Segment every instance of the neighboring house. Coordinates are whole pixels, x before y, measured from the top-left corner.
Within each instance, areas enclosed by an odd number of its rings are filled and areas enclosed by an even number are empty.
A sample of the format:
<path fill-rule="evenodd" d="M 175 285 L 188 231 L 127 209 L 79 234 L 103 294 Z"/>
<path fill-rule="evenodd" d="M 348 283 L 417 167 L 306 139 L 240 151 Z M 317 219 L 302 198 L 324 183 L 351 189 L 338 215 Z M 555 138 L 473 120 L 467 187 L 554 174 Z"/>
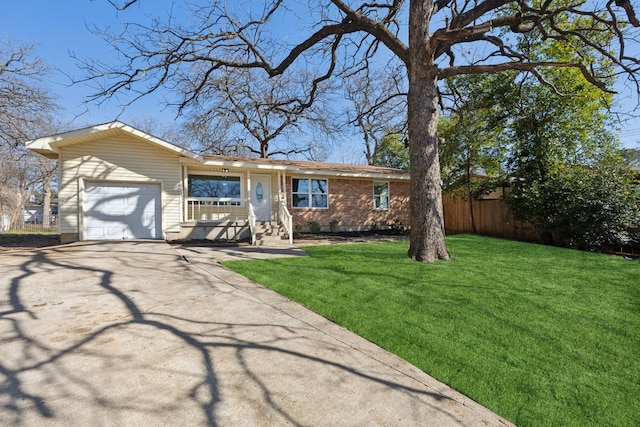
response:
<path fill-rule="evenodd" d="M 313 222 L 326 230 L 339 226 L 341 230 L 367 229 L 373 225 L 382 226 L 398 221 L 407 224 L 409 215 L 409 176 L 405 171 L 381 167 L 298 161 L 233 157 L 196 154 L 119 122 L 104 124 L 26 142 L 29 149 L 57 160 L 59 169 L 58 222 L 62 242 L 109 239 L 203 239 L 236 240 L 250 237 L 255 242 L 273 235 L 272 239 L 292 242 L 294 230 L 307 230 Z"/>
<path fill-rule="evenodd" d="M 38 224 L 42 224 L 46 218 L 44 211 L 44 206 L 40 204 L 29 203 L 23 207 L 22 214 L 23 212 L 23 223 Z M 50 224 L 54 224 L 57 214 L 57 199 L 53 199 L 51 202 L 51 207 L 48 215 L 47 213 Z"/>
<path fill-rule="evenodd" d="M 32 223 L 34 224 L 43 222 L 43 206 L 41 205 L 28 204 L 23 207 L 23 223 Z"/>

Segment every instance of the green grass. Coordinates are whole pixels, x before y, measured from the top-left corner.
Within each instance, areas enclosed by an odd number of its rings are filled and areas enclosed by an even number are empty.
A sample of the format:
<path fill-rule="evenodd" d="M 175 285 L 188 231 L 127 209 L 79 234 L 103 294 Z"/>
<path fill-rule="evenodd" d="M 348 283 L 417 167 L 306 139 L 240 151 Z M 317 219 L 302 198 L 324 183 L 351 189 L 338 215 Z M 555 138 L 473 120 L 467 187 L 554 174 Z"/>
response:
<path fill-rule="evenodd" d="M 456 235 L 447 239 L 453 260 L 429 265 L 412 262 L 406 256 L 407 243 L 371 243 L 305 247 L 311 257 L 227 262 L 226 266 L 302 304 L 403 358 L 433 376 L 520 426 L 640 425 L 640 263 L 613 256 L 467 235 Z"/>

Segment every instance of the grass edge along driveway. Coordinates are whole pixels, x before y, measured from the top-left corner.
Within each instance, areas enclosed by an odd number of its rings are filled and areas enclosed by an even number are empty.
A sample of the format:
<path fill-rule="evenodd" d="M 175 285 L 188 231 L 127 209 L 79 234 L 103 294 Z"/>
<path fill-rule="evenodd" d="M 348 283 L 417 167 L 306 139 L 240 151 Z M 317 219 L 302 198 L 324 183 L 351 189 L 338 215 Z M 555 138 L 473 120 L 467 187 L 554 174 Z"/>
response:
<path fill-rule="evenodd" d="M 520 426 L 549 425 L 637 425 L 640 416 L 640 263 L 613 256 L 469 235 L 455 235 L 446 239 L 454 260 L 430 265 L 411 262 L 406 255 L 407 242 L 363 243 L 304 247 L 311 257 L 225 262 L 225 266 L 298 302 L 401 357 L 443 382 Z"/>

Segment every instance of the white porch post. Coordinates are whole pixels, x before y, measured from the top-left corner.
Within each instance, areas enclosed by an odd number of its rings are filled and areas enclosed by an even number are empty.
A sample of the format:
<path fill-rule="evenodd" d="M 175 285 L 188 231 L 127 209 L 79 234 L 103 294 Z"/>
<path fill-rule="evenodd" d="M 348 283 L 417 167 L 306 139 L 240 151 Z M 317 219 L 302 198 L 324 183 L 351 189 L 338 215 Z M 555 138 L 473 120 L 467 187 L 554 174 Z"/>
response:
<path fill-rule="evenodd" d="M 287 205 L 287 197 L 286 178 L 286 172 L 283 171 L 282 174 L 282 184 L 281 182 L 282 190 L 282 199 L 284 202 L 286 207 Z"/>
<path fill-rule="evenodd" d="M 246 203 L 250 203 L 251 201 L 251 171 L 249 170 L 247 170 L 247 191 L 246 195 L 247 195 L 246 199 Z"/>
<path fill-rule="evenodd" d="M 283 196 L 282 179 L 282 172 L 279 171 L 277 176 L 278 184 L 278 200 L 279 202 L 283 200 Z"/>
<path fill-rule="evenodd" d="M 189 219 L 188 212 L 188 175 L 187 166 L 183 164 L 182 171 L 182 187 L 181 191 L 184 208 L 182 213 L 181 211 L 180 220 L 181 222 L 185 222 Z"/>
<path fill-rule="evenodd" d="M 182 201 L 183 207 L 180 211 L 180 222 L 186 222 L 187 216 L 188 218 L 189 207 L 187 204 L 187 200 L 189 188 L 189 183 L 187 173 L 187 165 L 182 165 L 182 185 L 180 190 L 180 194 L 182 197 Z"/>

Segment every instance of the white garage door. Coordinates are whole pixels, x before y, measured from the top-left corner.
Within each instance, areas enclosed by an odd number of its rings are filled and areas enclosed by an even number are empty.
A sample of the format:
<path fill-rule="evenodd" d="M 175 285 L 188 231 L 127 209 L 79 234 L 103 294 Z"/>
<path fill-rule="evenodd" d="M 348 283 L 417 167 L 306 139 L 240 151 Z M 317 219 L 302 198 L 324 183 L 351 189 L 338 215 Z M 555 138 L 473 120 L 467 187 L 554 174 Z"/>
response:
<path fill-rule="evenodd" d="M 87 182 L 85 186 L 85 202 L 84 220 L 85 240 L 124 239 L 161 239 L 161 195 L 160 184 Z"/>

